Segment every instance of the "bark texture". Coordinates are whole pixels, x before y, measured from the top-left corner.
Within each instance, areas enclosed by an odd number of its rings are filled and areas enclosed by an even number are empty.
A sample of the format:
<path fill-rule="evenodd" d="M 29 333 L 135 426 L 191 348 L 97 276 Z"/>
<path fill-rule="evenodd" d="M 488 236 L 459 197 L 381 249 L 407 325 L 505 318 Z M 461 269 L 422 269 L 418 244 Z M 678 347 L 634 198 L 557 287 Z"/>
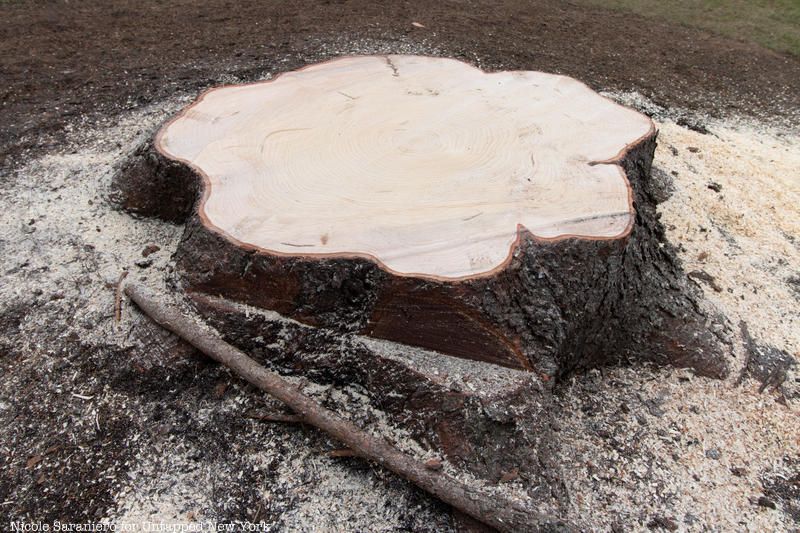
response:
<path fill-rule="evenodd" d="M 125 292 L 157 323 L 179 335 L 208 356 L 232 369 L 236 374 L 285 403 L 305 420 L 348 446 L 356 455 L 375 462 L 397 473 L 443 501 L 500 531 L 574 531 L 573 527 L 555 517 L 541 512 L 541 508 L 533 500 L 510 497 L 463 481 L 437 468 L 429 468 L 418 459 L 397 449 L 381 437 L 375 436 L 318 403 L 275 372 L 268 370 L 200 324 L 179 312 L 175 306 L 168 304 L 141 285 L 128 285 Z"/>
<path fill-rule="evenodd" d="M 554 384 L 576 371 L 611 364 L 643 362 L 689 367 L 704 375 L 723 378 L 728 372 L 730 332 L 724 319 L 706 307 L 698 288 L 689 282 L 659 220 L 656 205 L 663 196 L 650 171 L 657 138 L 655 131 L 628 147 L 619 162 L 629 182 L 635 221 L 627 236 L 611 239 L 567 238 L 546 240 L 523 231 L 508 263 L 487 275 L 457 280 L 398 275 L 367 258 L 275 254 L 239 244 L 209 224 L 200 207 L 209 182 L 186 165 L 167 159 L 151 142 L 142 146 L 119 168 L 112 185 L 112 197 L 121 207 L 138 214 L 187 224 L 175 256 L 174 286 L 188 297 L 197 311 L 231 343 L 262 365 L 362 395 L 391 427 L 400 428 L 422 446 L 468 474 L 490 483 L 522 482 L 537 509 L 548 516 L 562 516 L 570 501 L 555 457 L 559 441 L 551 391 Z M 548 518 L 532 529 L 560 526 Z M 365 427 L 376 421 L 358 420 Z"/>
<path fill-rule="evenodd" d="M 385 414 L 393 425 L 401 427 L 425 448 L 440 454 L 456 466 L 495 483 L 514 472 L 539 487 L 540 506 L 551 506 L 566 500 L 560 471 L 553 457 L 555 438 L 551 429 L 552 403 L 549 387 L 531 373 L 497 368 L 447 357 L 399 345 L 350 334 L 339 334 L 286 319 L 274 313 L 254 311 L 220 298 L 195 295 L 193 305 L 230 343 L 243 349 L 257 361 L 291 374 L 307 377 L 317 383 L 334 385 L 343 388 L 354 385 L 368 398 L 371 405 Z"/>
<path fill-rule="evenodd" d="M 153 139 L 151 138 L 139 146 L 115 171 L 109 191 L 109 200 L 134 215 L 159 218 L 168 222 L 184 223 L 191 214 L 199 194 L 200 182 L 193 170 L 183 164 L 165 157 L 154 148 Z"/>
<path fill-rule="evenodd" d="M 195 209 L 188 218 L 186 231 L 175 256 L 180 285 L 191 295 L 208 294 L 274 311 L 301 322 L 338 333 L 355 333 L 391 340 L 460 357 L 534 371 L 547 381 L 580 369 L 624 362 L 645 361 L 692 368 L 702 375 L 721 377 L 727 375 L 730 349 L 726 321 L 705 308 L 699 290 L 689 283 L 672 246 L 667 242 L 656 209 L 657 190 L 649 175 L 657 138 L 655 132 L 628 150 L 621 162 L 632 189 L 636 219 L 632 232 L 624 238 L 600 240 L 577 238 L 541 240 L 525 232 L 506 267 L 492 275 L 457 281 L 446 281 L 394 275 L 368 259 L 281 256 L 243 248 L 205 224 Z M 203 183 L 187 166 L 170 161 L 147 144 L 122 167 L 114 180 L 117 202 L 133 212 L 179 221 L 186 212 L 187 194 L 202 195 Z"/>

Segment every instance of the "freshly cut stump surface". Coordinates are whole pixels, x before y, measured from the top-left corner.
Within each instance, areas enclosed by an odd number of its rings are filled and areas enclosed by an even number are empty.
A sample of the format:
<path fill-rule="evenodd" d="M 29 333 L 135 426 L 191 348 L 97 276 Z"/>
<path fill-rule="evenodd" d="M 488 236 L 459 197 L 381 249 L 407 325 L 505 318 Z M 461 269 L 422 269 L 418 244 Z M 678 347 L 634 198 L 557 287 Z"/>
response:
<path fill-rule="evenodd" d="M 156 145 L 166 156 L 190 164 L 209 181 L 201 211 L 208 224 L 242 244 L 269 253 L 366 257 L 394 273 L 451 280 L 486 275 L 504 266 L 523 229 L 542 239 L 577 235 L 588 238 L 618 238 L 630 230 L 633 214 L 629 185 L 617 162 L 629 146 L 654 132 L 650 119 L 601 97 L 575 79 L 536 72 L 505 72 L 486 74 L 460 61 L 422 57 L 360 57 L 328 62 L 281 76 L 272 82 L 224 88 L 208 92 L 160 132 Z"/>
<path fill-rule="evenodd" d="M 716 377 L 726 373 L 725 324 L 707 313 L 696 287 L 688 283 L 656 217 L 656 193 L 650 175 L 656 132 L 650 119 L 599 95 L 575 79 L 538 72 L 485 72 L 453 59 L 395 55 L 341 58 L 284 74 L 271 81 L 209 90 L 171 121 L 119 171 L 114 184 L 117 199 L 130 210 L 174 220 L 191 217 L 177 256 L 178 273 L 188 294 L 206 293 L 272 310 L 313 326 L 389 339 L 450 354 L 535 371 L 546 378 L 597 364 L 642 359 L 691 367 Z"/>

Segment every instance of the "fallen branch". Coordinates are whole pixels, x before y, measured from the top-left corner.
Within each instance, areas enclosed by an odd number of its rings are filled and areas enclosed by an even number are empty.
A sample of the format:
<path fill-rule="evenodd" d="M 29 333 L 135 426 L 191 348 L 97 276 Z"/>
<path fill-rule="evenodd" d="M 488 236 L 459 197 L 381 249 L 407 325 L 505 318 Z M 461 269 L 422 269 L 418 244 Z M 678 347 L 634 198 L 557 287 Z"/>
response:
<path fill-rule="evenodd" d="M 145 287 L 137 284 L 126 284 L 124 291 L 141 310 L 162 326 L 183 338 L 205 354 L 228 367 L 241 377 L 284 403 L 307 423 L 322 430 L 345 445 L 358 456 L 375 462 L 396 473 L 443 501 L 486 524 L 503 531 L 569 530 L 573 529 L 557 519 L 541 513 L 532 508 L 531 502 L 505 496 L 466 484 L 440 470 L 432 470 L 413 457 L 397 449 L 382 438 L 372 435 L 330 410 L 322 406 L 275 372 L 270 371 L 190 317 L 186 316 Z"/>

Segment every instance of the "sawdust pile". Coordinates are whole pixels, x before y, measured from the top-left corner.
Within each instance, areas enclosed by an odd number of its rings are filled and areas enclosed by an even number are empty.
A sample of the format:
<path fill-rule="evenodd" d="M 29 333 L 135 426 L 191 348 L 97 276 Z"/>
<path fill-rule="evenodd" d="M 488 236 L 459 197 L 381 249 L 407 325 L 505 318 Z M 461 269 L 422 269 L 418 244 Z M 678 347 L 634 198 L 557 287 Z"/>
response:
<path fill-rule="evenodd" d="M 74 511 L 74 519 L 186 522 L 209 519 L 262 520 L 275 530 L 385 530 L 446 531 L 452 528 L 448 510 L 384 471 L 351 460 L 330 458 L 323 452 L 336 445 L 308 428 L 257 422 L 240 415 L 270 402 L 207 362 L 175 355 L 163 336 L 144 346 L 131 331 L 142 325 L 128 309 L 119 328 L 113 322 L 114 285 L 122 269 L 130 269 L 131 277 L 159 286 L 172 267 L 170 257 L 183 228 L 114 212 L 103 197 L 114 165 L 186 99 L 129 115 L 100 131 L 73 131 L 64 151 L 32 160 L 12 175 L 1 176 L 0 242 L 3 282 L 0 286 L 0 407 L 3 514 L 15 518 L 56 519 Z M 759 382 L 748 378 L 736 384 L 747 355 L 739 348 L 732 378 L 724 382 L 698 378 L 681 370 L 638 368 L 597 371 L 576 378 L 559 394 L 561 454 L 569 490 L 571 520 L 599 528 L 678 527 L 689 530 L 789 530 L 797 527 L 800 514 L 790 483 L 800 475 L 798 372 L 791 368 L 781 386 L 759 391 Z M 760 124 L 704 121 L 707 134 L 630 93 L 614 97 L 656 114 L 660 130 L 656 170 L 672 180 L 673 194 L 661 207 L 668 236 L 708 297 L 734 324 L 743 319 L 756 340 L 798 356 L 800 337 L 800 135 Z M 153 242 L 161 249 L 144 259 L 142 249 Z"/>

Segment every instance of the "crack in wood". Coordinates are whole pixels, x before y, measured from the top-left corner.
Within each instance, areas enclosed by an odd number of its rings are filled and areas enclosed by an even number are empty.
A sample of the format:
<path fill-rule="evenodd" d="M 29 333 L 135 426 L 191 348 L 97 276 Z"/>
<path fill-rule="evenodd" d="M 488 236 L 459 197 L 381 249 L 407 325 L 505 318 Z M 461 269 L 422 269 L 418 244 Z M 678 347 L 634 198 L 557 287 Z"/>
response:
<path fill-rule="evenodd" d="M 385 58 L 387 64 L 392 71 L 394 77 L 399 77 L 399 71 L 397 67 L 388 55 Z"/>

